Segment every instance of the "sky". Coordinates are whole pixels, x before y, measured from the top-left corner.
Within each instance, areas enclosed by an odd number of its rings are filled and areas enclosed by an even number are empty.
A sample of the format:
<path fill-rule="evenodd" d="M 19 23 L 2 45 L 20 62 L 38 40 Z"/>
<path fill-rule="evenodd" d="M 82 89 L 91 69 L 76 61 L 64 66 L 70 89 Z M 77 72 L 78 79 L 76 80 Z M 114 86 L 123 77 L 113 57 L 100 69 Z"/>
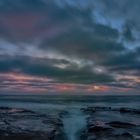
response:
<path fill-rule="evenodd" d="M 64 92 L 73 93 L 92 93 L 90 94 L 99 93 L 97 94 L 108 93 L 112 94 L 119 93 L 123 94 L 126 93 L 139 93 L 140 87 L 140 20 L 139 16 L 140 10 L 140 0 L 59 0 L 0 0 L 0 93 L 49 93 L 53 92 L 58 93 Z"/>

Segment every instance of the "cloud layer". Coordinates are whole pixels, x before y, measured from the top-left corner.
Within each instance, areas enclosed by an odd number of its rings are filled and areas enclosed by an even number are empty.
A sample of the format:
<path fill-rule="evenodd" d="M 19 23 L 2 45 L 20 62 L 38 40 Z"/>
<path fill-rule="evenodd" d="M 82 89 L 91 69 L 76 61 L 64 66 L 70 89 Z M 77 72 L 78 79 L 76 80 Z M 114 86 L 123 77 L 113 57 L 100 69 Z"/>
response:
<path fill-rule="evenodd" d="M 98 90 L 102 92 L 105 91 L 130 91 L 137 92 L 140 88 L 140 44 L 139 40 L 140 34 L 140 21 L 137 15 L 140 11 L 140 4 L 139 0 L 132 1 L 128 0 L 119 1 L 113 0 L 101 0 L 89 1 L 79 0 L 75 2 L 74 0 L 16 0 L 12 2 L 9 0 L 0 0 L 0 79 L 0 83 L 1 91 L 10 92 L 8 91 L 19 92 L 22 88 L 24 92 L 35 92 L 33 91 L 43 92 L 64 90 L 69 91 L 96 91 Z"/>

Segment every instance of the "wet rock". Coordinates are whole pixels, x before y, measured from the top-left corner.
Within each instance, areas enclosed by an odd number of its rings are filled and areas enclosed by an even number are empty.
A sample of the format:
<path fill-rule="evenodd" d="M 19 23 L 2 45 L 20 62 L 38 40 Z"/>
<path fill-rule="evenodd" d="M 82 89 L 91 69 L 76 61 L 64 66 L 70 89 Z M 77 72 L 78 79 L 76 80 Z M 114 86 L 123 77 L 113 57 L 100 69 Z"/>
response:
<path fill-rule="evenodd" d="M 113 121 L 109 122 L 107 119 L 106 121 L 100 120 L 95 120 L 95 119 L 94 115 L 91 115 L 87 120 L 87 128 L 85 128 L 85 130 L 81 133 L 81 137 L 84 138 L 81 140 L 135 140 L 134 136 L 132 135 L 135 135 L 130 133 L 132 129 L 138 128 L 136 127 L 138 126 L 132 123 L 123 122 L 119 121 Z"/>
<path fill-rule="evenodd" d="M 50 122 L 58 126 L 63 127 L 63 125 L 62 120 L 61 120 L 57 118 L 50 118 L 52 119 L 48 119 L 41 121 L 45 124 L 50 123 Z"/>
<path fill-rule="evenodd" d="M 112 133 L 113 129 L 109 126 L 104 123 L 106 122 L 100 121 L 93 121 L 93 119 L 91 123 L 91 120 L 89 121 L 87 127 L 88 125 L 88 133 L 93 133 L 99 135 L 103 134 L 104 133 Z"/>
<path fill-rule="evenodd" d="M 134 140 L 134 139 L 133 135 L 127 132 L 117 135 L 115 135 L 115 138 L 121 140 Z"/>
<path fill-rule="evenodd" d="M 67 111 L 63 111 L 59 113 L 59 115 L 61 118 L 65 117 L 69 115 L 69 112 Z"/>
<path fill-rule="evenodd" d="M 94 113 L 98 111 L 111 111 L 113 109 L 110 107 L 89 107 L 85 108 L 80 109 L 84 112 L 90 112 Z"/>
<path fill-rule="evenodd" d="M 106 127 L 96 126 L 91 126 L 90 128 L 89 126 L 88 132 L 91 133 L 91 132 L 98 133 L 107 132 L 108 131 L 109 132 L 113 130 L 114 129 Z"/>
<path fill-rule="evenodd" d="M 12 108 L 6 107 L 0 107 L 0 110 L 7 110 Z"/>
<path fill-rule="evenodd" d="M 88 120 L 88 124 L 89 128 L 91 126 L 96 126 L 105 127 L 106 125 L 104 121 L 98 120 L 100 121 L 96 120 L 95 120 L 91 118 L 89 118 Z"/>
<path fill-rule="evenodd" d="M 82 111 L 86 113 L 93 113 L 97 112 L 101 111 L 99 112 L 106 111 L 111 111 L 123 113 L 127 113 L 140 115 L 140 110 L 139 109 L 135 109 L 124 107 L 119 108 L 105 107 L 100 107 L 96 106 L 98 107 L 93 107 L 81 108 Z"/>
<path fill-rule="evenodd" d="M 126 128 L 135 127 L 137 125 L 130 123 L 117 121 L 113 121 L 108 123 L 106 123 L 113 127 L 120 128 Z"/>
<path fill-rule="evenodd" d="M 113 108 L 109 107 L 95 107 L 93 108 L 97 111 L 109 111 Z"/>
<path fill-rule="evenodd" d="M 13 133 L 9 132 L 4 134 L 5 133 L 1 133 L 0 136 L 0 140 L 20 140 L 18 139 L 23 140 L 51 140 L 51 137 L 46 134 L 42 132 L 31 132 L 33 131 L 29 132 L 17 133 Z"/>
<path fill-rule="evenodd" d="M 122 136 L 125 137 L 133 138 L 133 135 L 127 132 L 125 133 L 123 133 Z"/>
<path fill-rule="evenodd" d="M 58 118 L 51 118 L 51 117 L 44 114 L 39 114 L 35 112 L 29 110 L 13 108 L 2 107 L 1 109 L 0 107 L 0 140 L 41 140 L 63 140 L 64 135 L 62 131 L 63 131 L 63 127 L 62 121 Z"/>
<path fill-rule="evenodd" d="M 108 125 L 104 124 L 106 123 L 100 120 L 95 120 L 91 118 L 90 117 L 87 121 L 87 127 L 83 133 L 82 134 L 82 138 L 85 138 L 82 140 L 95 140 L 110 136 L 111 135 L 112 135 L 114 131 L 113 128 Z"/>
<path fill-rule="evenodd" d="M 117 134 L 117 130 L 116 132 L 115 129 L 107 127 L 95 126 L 89 128 L 87 128 L 88 130 L 89 131 L 85 130 L 85 132 L 81 134 L 81 138 L 84 138 L 80 140 L 135 140 L 134 136 L 131 134 L 127 132 L 123 132 L 122 134 L 120 133 Z"/>
<path fill-rule="evenodd" d="M 96 137 L 97 136 L 92 135 L 88 136 L 88 139 L 86 140 L 97 140 Z"/>
<path fill-rule="evenodd" d="M 136 114 L 140 114 L 140 110 L 136 109 L 126 108 L 122 107 L 124 108 L 120 108 L 120 112 L 123 113 L 127 113 Z"/>
<path fill-rule="evenodd" d="M 0 107 L 0 113 L 36 113 L 34 112 L 33 111 L 20 108 L 14 108 L 4 107 Z"/>
<path fill-rule="evenodd" d="M 82 108 L 81 110 L 86 113 L 88 113 L 87 124 L 87 126 L 83 132 L 81 132 L 81 135 L 82 139 L 80 140 L 138 140 L 140 138 L 135 136 L 138 135 L 139 135 L 140 126 L 139 124 L 139 120 L 134 121 L 132 118 L 132 121 L 136 123 L 127 122 L 124 118 L 125 118 L 127 114 L 125 115 L 122 113 L 129 113 L 128 118 L 138 117 L 133 114 L 139 114 L 139 110 L 137 109 L 126 108 L 122 107 L 120 108 L 102 107 L 89 107 L 85 108 Z M 125 121 L 120 121 L 120 119 L 124 120 Z M 108 116 L 103 116 L 103 115 L 107 115 Z M 130 119 L 125 119 L 128 120 Z"/>
<path fill-rule="evenodd" d="M 86 108 L 81 108 L 81 111 L 88 113 L 95 113 L 96 112 L 94 108 L 93 107 L 90 107 Z"/>

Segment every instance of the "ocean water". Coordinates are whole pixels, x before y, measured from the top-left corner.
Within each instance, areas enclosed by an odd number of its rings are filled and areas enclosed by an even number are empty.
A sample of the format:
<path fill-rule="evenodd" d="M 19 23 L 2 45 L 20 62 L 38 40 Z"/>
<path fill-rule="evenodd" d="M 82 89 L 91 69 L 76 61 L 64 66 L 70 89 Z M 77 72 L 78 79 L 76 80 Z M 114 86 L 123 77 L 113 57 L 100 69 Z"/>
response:
<path fill-rule="evenodd" d="M 128 107 L 133 108 L 140 109 L 140 96 L 99 96 L 69 95 L 54 95 L 56 96 L 50 95 L 1 95 L 0 98 L 0 106 L 23 108 L 35 111 L 41 113 L 45 113 L 53 116 L 57 116 L 57 115 L 62 113 L 61 119 L 63 120 L 64 128 L 64 132 L 66 135 L 68 140 L 77 140 L 77 133 L 81 130 L 86 127 L 86 119 L 88 115 L 83 113 L 80 109 L 85 108 L 89 106 L 110 107 L 118 108 L 121 107 Z M 113 113 L 100 112 L 95 114 L 95 119 L 112 120 L 115 118 L 117 120 L 124 120 L 129 122 L 133 122 L 140 123 L 140 121 L 139 117 L 135 116 L 132 117 L 128 115 L 124 115 L 123 117 L 119 114 L 117 115 Z"/>

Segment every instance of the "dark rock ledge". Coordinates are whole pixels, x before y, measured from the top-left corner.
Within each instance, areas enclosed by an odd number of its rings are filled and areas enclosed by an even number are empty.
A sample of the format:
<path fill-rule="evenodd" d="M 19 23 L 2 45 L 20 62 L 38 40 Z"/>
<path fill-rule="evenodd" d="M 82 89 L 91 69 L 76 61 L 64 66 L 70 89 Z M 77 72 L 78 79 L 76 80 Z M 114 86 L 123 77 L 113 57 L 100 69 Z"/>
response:
<path fill-rule="evenodd" d="M 104 122 L 100 120 L 101 121 L 93 120 L 89 120 L 92 118 L 89 118 L 88 122 L 87 120 L 87 127 L 81 134 L 81 138 L 79 139 L 84 140 L 138 140 L 140 139 L 136 139 L 135 135 L 126 129 L 128 128 L 128 129 L 133 127 L 137 127 L 134 124 L 116 121 L 112 122 Z"/>
<path fill-rule="evenodd" d="M 0 108 L 0 140 L 62 140 L 64 139 L 63 130 L 63 125 L 61 120 L 56 116 L 56 118 L 52 118 L 48 116 L 45 114 L 39 114 L 35 112 L 29 110 L 17 108 L 1 107 Z"/>
<path fill-rule="evenodd" d="M 119 108 L 105 107 L 89 107 L 85 108 L 80 109 L 84 112 L 91 113 L 95 113 L 101 111 L 114 111 L 122 113 L 126 113 L 140 115 L 140 109 L 136 109 L 124 107 Z"/>
<path fill-rule="evenodd" d="M 139 111 L 140 111 L 139 109 L 135 109 L 122 107 L 121 108 L 103 107 L 88 107 L 86 108 L 82 108 L 81 110 L 85 113 L 89 114 L 89 116 L 87 119 L 87 126 L 81 133 L 80 140 L 140 140 L 140 124 L 136 120 L 135 124 L 132 120 L 132 122 L 128 122 L 126 118 L 126 120 L 124 119 L 121 120 L 121 118 L 125 118 L 128 113 L 130 117 L 131 115 L 131 118 L 136 117 L 138 118 L 140 113 Z M 115 116 L 121 116 L 120 118 L 114 117 L 110 117 L 110 115 Z M 104 114 L 108 116 L 101 116 L 99 115 Z M 126 115 L 122 115 L 125 113 Z M 97 113 L 98 112 L 100 113 Z"/>

